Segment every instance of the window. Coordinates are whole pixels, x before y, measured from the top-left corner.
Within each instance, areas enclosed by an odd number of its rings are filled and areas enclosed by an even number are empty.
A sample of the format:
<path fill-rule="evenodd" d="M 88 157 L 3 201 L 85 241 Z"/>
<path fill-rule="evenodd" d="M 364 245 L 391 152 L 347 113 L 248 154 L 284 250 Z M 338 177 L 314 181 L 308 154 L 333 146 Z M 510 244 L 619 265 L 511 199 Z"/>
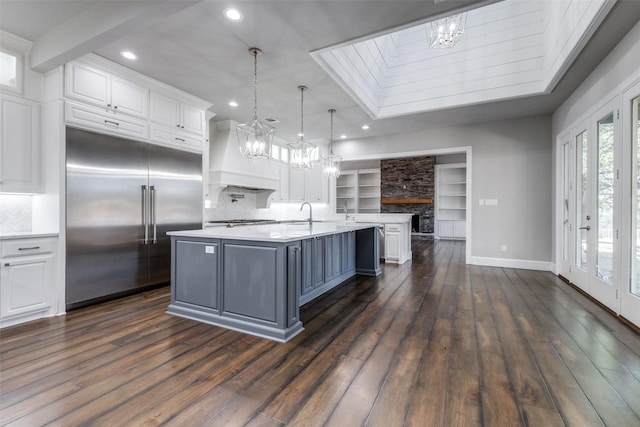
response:
<path fill-rule="evenodd" d="M 22 69 L 22 57 L 21 55 L 3 48 L 0 51 L 0 87 L 13 91 L 20 92 L 22 91 L 21 83 Z"/>

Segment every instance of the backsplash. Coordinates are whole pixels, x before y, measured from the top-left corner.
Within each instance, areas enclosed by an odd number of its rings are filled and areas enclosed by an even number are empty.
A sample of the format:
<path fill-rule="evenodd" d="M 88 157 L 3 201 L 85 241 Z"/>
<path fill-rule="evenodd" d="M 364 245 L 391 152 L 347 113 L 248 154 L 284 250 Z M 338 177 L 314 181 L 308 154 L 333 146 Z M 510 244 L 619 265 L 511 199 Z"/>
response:
<path fill-rule="evenodd" d="M 205 209 L 205 221 L 209 221 L 233 219 L 305 219 L 309 217 L 309 211 L 307 207 L 300 211 L 301 202 L 280 203 L 272 202 L 270 208 L 262 209 L 256 209 L 256 194 L 250 190 L 242 188 L 228 187 L 222 191 L 219 197 L 217 207 L 213 208 Z M 329 219 L 333 216 L 328 204 L 313 203 L 313 215 L 314 219 L 323 220 Z M 232 197 L 232 195 L 240 195 L 243 197 Z"/>
<path fill-rule="evenodd" d="M 32 196 L 28 195 L 0 195 L 0 233 L 28 232 L 32 230 Z"/>

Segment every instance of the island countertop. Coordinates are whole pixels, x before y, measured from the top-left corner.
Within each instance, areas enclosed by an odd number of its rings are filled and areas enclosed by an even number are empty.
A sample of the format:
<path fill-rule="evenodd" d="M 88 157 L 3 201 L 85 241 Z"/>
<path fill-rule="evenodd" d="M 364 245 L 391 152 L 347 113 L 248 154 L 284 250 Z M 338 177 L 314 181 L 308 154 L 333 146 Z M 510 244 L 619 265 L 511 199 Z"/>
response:
<path fill-rule="evenodd" d="M 305 221 L 303 222 L 286 222 L 271 224 L 227 227 L 210 227 L 202 229 L 174 231 L 166 233 L 171 236 L 222 239 L 229 239 L 253 241 L 268 242 L 291 242 L 308 238 L 370 228 L 376 224 L 368 223 L 344 222 L 314 222 L 310 224 Z"/>

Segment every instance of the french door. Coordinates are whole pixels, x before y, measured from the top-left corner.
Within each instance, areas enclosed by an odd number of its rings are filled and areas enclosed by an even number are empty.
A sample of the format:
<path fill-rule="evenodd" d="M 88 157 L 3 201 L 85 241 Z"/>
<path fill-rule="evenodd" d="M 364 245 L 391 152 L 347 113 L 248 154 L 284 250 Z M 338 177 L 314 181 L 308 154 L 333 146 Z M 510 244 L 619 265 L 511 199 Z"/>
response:
<path fill-rule="evenodd" d="M 608 103 L 583 122 L 575 127 L 561 145 L 562 169 L 562 222 L 561 253 L 559 271 L 577 286 L 617 313 L 619 312 L 620 252 L 619 228 L 620 216 L 620 192 L 618 164 L 621 152 L 618 99 Z"/>
<path fill-rule="evenodd" d="M 622 282 L 620 314 L 638 326 L 640 326 L 640 83 L 637 83 L 623 94 L 622 108 L 624 125 L 622 138 L 624 142 L 623 147 L 623 158 L 622 167 L 625 177 L 623 181 L 622 190 L 624 195 L 622 208 L 623 216 L 624 232 L 621 236 L 621 244 L 624 253 L 622 265 L 622 269 L 625 274 Z"/>

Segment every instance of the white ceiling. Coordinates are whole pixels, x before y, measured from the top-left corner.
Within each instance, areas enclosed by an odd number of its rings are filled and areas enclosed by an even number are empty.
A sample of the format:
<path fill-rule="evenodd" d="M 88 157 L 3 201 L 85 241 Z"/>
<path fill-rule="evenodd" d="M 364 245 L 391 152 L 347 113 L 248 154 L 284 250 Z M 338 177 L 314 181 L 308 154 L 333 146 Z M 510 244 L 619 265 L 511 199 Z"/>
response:
<path fill-rule="evenodd" d="M 340 45 L 311 53 L 313 57 L 374 119 L 378 119 L 533 95 L 548 93 L 562 76 L 576 53 L 580 51 L 615 2 L 605 0 L 569 0 L 552 2 L 512 0 L 505 0 L 468 11 L 463 35 L 455 46 L 445 49 L 433 49 L 429 47 L 430 22 L 363 40 Z"/>
<path fill-rule="evenodd" d="M 337 109 L 334 134 L 346 133 L 350 138 L 376 135 L 550 113 L 564 100 L 640 18 L 636 0 L 618 1 L 563 78 L 549 94 L 456 108 L 444 107 L 427 112 L 375 120 L 311 57 L 310 52 L 373 35 L 378 35 L 455 10 L 493 1 L 451 0 L 434 3 L 428 0 L 346 0 L 259 0 L 219 1 L 215 0 L 65 1 L 0 0 L 0 28 L 34 42 L 31 64 L 44 71 L 90 51 L 212 102 L 217 121 L 231 119 L 241 122 L 249 120 L 252 114 L 252 60 L 248 47 L 257 46 L 264 51 L 258 62 L 258 114 L 260 118 L 271 117 L 278 119 L 276 135 L 287 140 L 296 140 L 300 120 L 298 84 L 310 88 L 305 94 L 305 135 L 309 139 L 329 136 L 329 108 Z M 241 23 L 230 23 L 223 18 L 222 11 L 232 5 L 241 10 L 246 18 Z M 140 58 L 131 63 L 119 55 L 123 49 L 133 50 Z M 401 50 L 411 40 L 409 32 L 397 41 Z M 235 109 L 226 104 L 232 99 L 241 104 Z M 372 127 L 366 131 L 360 128 L 365 122 Z M 538 3 L 540 0 L 522 0 L 523 3 Z"/>

